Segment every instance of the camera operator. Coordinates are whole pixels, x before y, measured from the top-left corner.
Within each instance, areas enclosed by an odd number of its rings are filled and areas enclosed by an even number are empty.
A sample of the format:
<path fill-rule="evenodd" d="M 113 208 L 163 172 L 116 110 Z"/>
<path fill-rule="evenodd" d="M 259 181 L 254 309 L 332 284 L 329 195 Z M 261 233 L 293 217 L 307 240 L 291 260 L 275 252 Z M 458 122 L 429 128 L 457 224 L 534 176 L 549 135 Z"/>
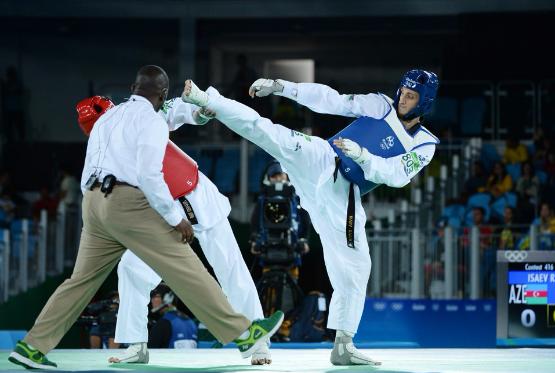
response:
<path fill-rule="evenodd" d="M 117 291 L 112 291 L 106 299 L 89 304 L 84 313 L 80 318 L 79 321 L 82 325 L 89 327 L 89 343 L 91 349 L 99 349 L 104 347 L 112 349 L 113 348 L 119 348 L 119 344 L 114 342 L 115 328 L 119 303 L 119 296 Z"/>
<path fill-rule="evenodd" d="M 273 161 L 267 168 L 258 202 L 253 211 L 251 218 L 252 233 L 250 241 L 251 253 L 259 258 L 259 264 L 263 267 L 263 271 L 267 271 L 270 265 L 287 268 L 294 280 L 298 281 L 301 256 L 309 253 L 308 236 L 310 229 L 310 219 L 308 213 L 300 207 L 299 199 L 289 181 L 287 174 L 283 171 L 279 162 Z"/>
<path fill-rule="evenodd" d="M 197 338 L 198 328 L 195 322 L 186 315 L 177 309 L 178 299 L 170 288 L 166 284 L 162 283 L 151 292 L 151 307 L 149 315 L 149 321 L 152 325 L 149 332 L 148 348 L 173 348 L 177 349 L 196 348 L 198 337 Z"/>

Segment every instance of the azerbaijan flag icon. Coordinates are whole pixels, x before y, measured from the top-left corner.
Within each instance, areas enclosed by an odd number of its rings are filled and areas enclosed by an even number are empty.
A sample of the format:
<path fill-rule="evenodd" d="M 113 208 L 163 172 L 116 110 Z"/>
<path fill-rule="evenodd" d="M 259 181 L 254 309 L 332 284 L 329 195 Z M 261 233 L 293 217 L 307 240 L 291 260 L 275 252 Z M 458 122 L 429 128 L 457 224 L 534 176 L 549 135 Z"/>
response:
<path fill-rule="evenodd" d="M 529 284 L 526 286 L 525 295 L 526 303 L 532 305 L 540 305 L 547 304 L 548 294 L 548 288 L 547 284 Z"/>

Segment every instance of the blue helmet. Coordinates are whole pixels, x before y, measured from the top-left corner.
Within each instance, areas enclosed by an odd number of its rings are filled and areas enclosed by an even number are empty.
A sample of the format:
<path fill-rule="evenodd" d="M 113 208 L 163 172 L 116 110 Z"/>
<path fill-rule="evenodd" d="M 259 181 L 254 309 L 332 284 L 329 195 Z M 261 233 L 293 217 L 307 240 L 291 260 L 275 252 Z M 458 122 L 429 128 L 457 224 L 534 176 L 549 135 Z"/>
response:
<path fill-rule="evenodd" d="M 396 93 L 393 106 L 397 111 L 402 87 L 406 87 L 419 93 L 419 101 L 417 106 L 412 110 L 400 118 L 404 120 L 410 120 L 430 113 L 432 106 L 438 90 L 439 82 L 437 75 L 434 73 L 419 69 L 414 69 L 407 72 L 402 78 Z"/>

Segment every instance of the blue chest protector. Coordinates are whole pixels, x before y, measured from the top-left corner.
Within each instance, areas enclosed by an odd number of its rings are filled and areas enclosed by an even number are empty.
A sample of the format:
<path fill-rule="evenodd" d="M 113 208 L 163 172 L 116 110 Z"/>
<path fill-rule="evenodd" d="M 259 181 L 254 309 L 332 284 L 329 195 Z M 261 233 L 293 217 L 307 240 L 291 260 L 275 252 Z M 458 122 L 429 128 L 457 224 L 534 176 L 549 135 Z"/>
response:
<path fill-rule="evenodd" d="M 425 143 L 439 143 L 439 140 L 421 127 L 416 130 L 414 134 L 408 134 L 401 123 L 397 118 L 394 110 L 390 103 L 390 110 L 383 119 L 377 119 L 369 117 L 360 117 L 338 133 L 329 139 L 328 141 L 340 159 L 339 171 L 345 178 L 359 187 L 361 196 L 376 188 L 380 185 L 365 179 L 364 172 L 360 166 L 354 160 L 347 156 L 333 144 L 333 140 L 340 137 L 349 139 L 356 142 L 362 147 L 366 148 L 371 154 L 385 158 L 391 158 L 408 152 L 416 147 Z M 425 136 L 419 136 L 417 141 L 416 134 L 420 131 L 424 131 L 429 135 Z"/>
<path fill-rule="evenodd" d="M 191 348 L 196 346 L 198 328 L 194 321 L 189 318 L 181 316 L 175 311 L 170 311 L 165 313 L 162 319 L 166 319 L 171 323 L 172 329 L 172 333 L 168 348 Z"/>

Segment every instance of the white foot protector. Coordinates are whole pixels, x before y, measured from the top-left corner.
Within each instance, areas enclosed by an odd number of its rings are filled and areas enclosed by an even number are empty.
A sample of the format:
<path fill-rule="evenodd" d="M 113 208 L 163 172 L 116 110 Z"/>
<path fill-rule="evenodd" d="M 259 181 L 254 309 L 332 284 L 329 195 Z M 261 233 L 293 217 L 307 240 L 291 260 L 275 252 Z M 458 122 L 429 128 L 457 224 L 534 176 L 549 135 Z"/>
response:
<path fill-rule="evenodd" d="M 263 343 L 260 347 L 251 357 L 251 364 L 254 365 L 262 365 L 271 364 L 272 360 L 271 358 L 271 354 L 267 343 Z"/>
<path fill-rule="evenodd" d="M 149 352 L 147 348 L 147 343 L 143 342 L 144 343 L 139 343 L 131 344 L 121 355 L 114 357 L 110 357 L 108 361 L 111 363 L 142 363 L 146 364 L 149 360 Z"/>
<path fill-rule="evenodd" d="M 343 337 L 341 338 L 336 338 L 335 344 L 331 354 L 330 361 L 333 365 L 338 365 L 342 366 L 349 365 L 361 365 L 378 366 L 382 363 L 374 360 L 359 352 L 354 345 L 350 337 Z"/>
<path fill-rule="evenodd" d="M 202 107 L 206 106 L 208 103 L 209 97 L 207 93 L 199 89 L 192 80 L 188 79 L 185 82 L 184 90 L 181 97 L 184 102 L 193 104 Z"/>

